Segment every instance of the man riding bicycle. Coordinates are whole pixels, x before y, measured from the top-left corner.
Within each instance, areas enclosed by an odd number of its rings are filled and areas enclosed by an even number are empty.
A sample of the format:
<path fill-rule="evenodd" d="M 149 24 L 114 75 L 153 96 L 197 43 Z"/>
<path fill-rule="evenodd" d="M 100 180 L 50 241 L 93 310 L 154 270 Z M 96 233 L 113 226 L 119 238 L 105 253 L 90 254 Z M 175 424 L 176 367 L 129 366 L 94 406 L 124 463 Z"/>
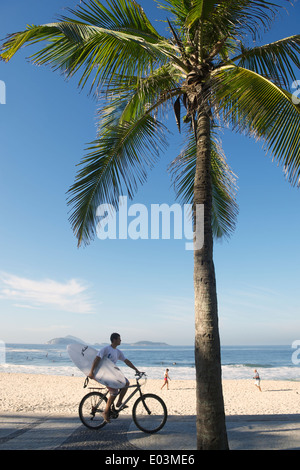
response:
<path fill-rule="evenodd" d="M 94 360 L 89 374 L 88 375 L 89 378 L 94 379 L 94 371 L 97 366 L 102 358 L 106 357 L 115 363 L 119 360 L 123 361 L 126 365 L 136 371 L 137 374 L 140 374 L 139 370 L 133 365 L 131 361 L 124 356 L 123 352 L 116 348 L 121 344 L 121 336 L 117 333 L 112 333 L 111 338 L 110 336 L 111 345 L 106 346 L 100 350 Z M 110 393 L 103 416 L 104 420 L 108 423 L 110 422 L 109 416 L 110 412 L 110 407 L 114 402 L 115 398 L 119 395 L 118 401 L 116 405 L 119 408 L 128 389 L 129 383 L 128 379 L 126 377 L 126 384 L 124 388 L 120 389 L 116 389 L 108 387 Z"/>

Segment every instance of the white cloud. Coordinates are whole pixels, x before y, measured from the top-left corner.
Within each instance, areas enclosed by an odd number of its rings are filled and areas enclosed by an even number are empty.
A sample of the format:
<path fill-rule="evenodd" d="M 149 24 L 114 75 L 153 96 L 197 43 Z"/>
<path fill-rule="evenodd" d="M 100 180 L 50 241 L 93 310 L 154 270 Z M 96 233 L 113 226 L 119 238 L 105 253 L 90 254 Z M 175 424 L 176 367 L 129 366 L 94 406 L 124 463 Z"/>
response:
<path fill-rule="evenodd" d="M 0 273 L 0 299 L 4 299 L 13 301 L 15 306 L 23 308 L 44 308 L 83 314 L 89 313 L 93 313 L 93 306 L 87 294 L 88 287 L 76 279 L 71 279 L 64 283 L 61 283 L 54 280 L 48 279 L 38 281 L 6 273 Z"/>

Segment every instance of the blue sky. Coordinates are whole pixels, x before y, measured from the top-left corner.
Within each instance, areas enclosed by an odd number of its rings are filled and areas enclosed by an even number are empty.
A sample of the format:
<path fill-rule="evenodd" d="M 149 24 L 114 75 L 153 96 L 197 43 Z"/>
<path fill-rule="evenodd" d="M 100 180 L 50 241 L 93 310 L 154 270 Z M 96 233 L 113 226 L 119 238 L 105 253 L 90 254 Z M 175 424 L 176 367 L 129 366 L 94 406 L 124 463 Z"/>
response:
<path fill-rule="evenodd" d="M 172 344 L 194 344 L 193 282 L 193 256 L 191 251 L 185 251 L 185 240 L 96 240 L 87 247 L 79 249 L 69 223 L 66 192 L 73 182 L 77 165 L 85 152 L 86 144 L 95 138 L 97 103 L 87 96 L 87 91 L 79 92 L 75 78 L 67 83 L 60 74 L 45 67 L 34 67 L 26 59 L 31 53 L 29 48 L 18 53 L 10 63 L 0 63 L 0 79 L 6 84 L 6 104 L 0 104 L 1 165 L 0 178 L 0 316 L 1 322 L 0 339 L 5 342 L 42 343 L 52 338 L 70 334 L 91 342 L 107 341 L 112 331 L 120 332 L 124 342 L 144 340 L 163 341 Z M 216 242 L 214 254 L 219 304 L 221 344 L 290 344 L 300 336 L 299 299 L 300 257 L 299 252 L 300 208 L 300 193 L 285 180 L 282 170 L 263 152 L 261 144 L 225 129 L 222 136 L 223 147 L 231 168 L 238 177 L 238 195 L 239 213 L 237 229 L 229 241 Z M 1 4 L 0 37 L 12 32 L 24 29 L 26 25 L 52 22 L 65 6 L 75 7 L 77 0 L 3 0 Z M 151 204 L 174 203 L 175 197 L 166 168 L 182 147 L 174 122 L 174 117 L 170 113 L 169 124 L 173 134 L 168 148 L 157 166 L 149 175 L 147 183 L 139 189 L 133 203 Z M 271 32 L 264 36 L 263 43 L 300 33 L 298 23 L 300 7 L 297 3 L 295 7 L 278 19 Z M 152 19 L 158 18 L 154 3 L 142 0 L 141 4 Z"/>

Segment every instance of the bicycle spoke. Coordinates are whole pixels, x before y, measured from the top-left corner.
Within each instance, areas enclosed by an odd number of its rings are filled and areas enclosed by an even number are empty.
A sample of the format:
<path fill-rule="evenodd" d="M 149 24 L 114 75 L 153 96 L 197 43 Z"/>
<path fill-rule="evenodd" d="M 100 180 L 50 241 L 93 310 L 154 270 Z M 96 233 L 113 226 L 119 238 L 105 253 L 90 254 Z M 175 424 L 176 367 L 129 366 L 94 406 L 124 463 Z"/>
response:
<path fill-rule="evenodd" d="M 84 425 L 92 429 L 98 429 L 102 427 L 106 424 L 103 417 L 103 413 L 105 409 L 107 400 L 105 396 L 98 392 L 92 392 L 84 396 L 79 406 L 79 415 L 81 420 Z"/>

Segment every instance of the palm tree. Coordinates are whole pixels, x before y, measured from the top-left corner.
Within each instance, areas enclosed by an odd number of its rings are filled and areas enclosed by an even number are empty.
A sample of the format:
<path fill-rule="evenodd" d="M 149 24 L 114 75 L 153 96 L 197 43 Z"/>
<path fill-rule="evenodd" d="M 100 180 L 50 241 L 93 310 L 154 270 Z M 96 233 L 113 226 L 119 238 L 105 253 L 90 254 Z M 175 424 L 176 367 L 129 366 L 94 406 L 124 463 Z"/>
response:
<path fill-rule="evenodd" d="M 229 236 L 235 227 L 237 211 L 235 196 L 235 178 L 227 163 L 218 138 L 218 127 L 226 125 L 262 140 L 277 162 L 283 166 L 287 177 L 293 185 L 299 183 L 299 127 L 300 121 L 299 108 L 292 100 L 287 86 L 295 79 L 294 69 L 299 67 L 300 36 L 291 36 L 263 46 L 246 47 L 245 39 L 255 41 L 261 29 L 268 29 L 282 6 L 264 0 L 162 0 L 157 4 L 167 12 L 168 37 L 164 37 L 153 27 L 142 8 L 133 0 L 107 0 L 107 7 L 98 0 L 87 0 L 79 5 L 76 10 L 69 10 L 71 17 L 61 17 L 58 22 L 39 26 L 28 26 L 25 31 L 15 33 L 7 37 L 1 48 L 1 58 L 7 61 L 25 44 L 38 44 L 42 41 L 48 42 L 30 58 L 34 64 L 45 64 L 63 72 L 67 78 L 79 73 L 79 87 L 88 86 L 101 102 L 97 139 L 89 145 L 87 154 L 83 159 L 75 181 L 69 191 L 69 203 L 73 209 L 70 220 L 79 245 L 89 242 L 95 234 L 97 206 L 104 201 L 118 206 L 119 196 L 126 193 L 132 198 L 166 144 L 166 128 L 163 122 L 165 108 L 171 106 L 174 110 L 179 129 L 187 138 L 186 147 L 169 166 L 178 195 L 185 202 L 193 202 L 193 219 L 195 230 L 199 225 L 197 205 L 204 205 L 204 245 L 194 249 L 195 325 L 195 350 L 197 393 L 197 449 L 228 449 L 222 388 L 216 285 L 213 258 L 213 237 Z"/>

